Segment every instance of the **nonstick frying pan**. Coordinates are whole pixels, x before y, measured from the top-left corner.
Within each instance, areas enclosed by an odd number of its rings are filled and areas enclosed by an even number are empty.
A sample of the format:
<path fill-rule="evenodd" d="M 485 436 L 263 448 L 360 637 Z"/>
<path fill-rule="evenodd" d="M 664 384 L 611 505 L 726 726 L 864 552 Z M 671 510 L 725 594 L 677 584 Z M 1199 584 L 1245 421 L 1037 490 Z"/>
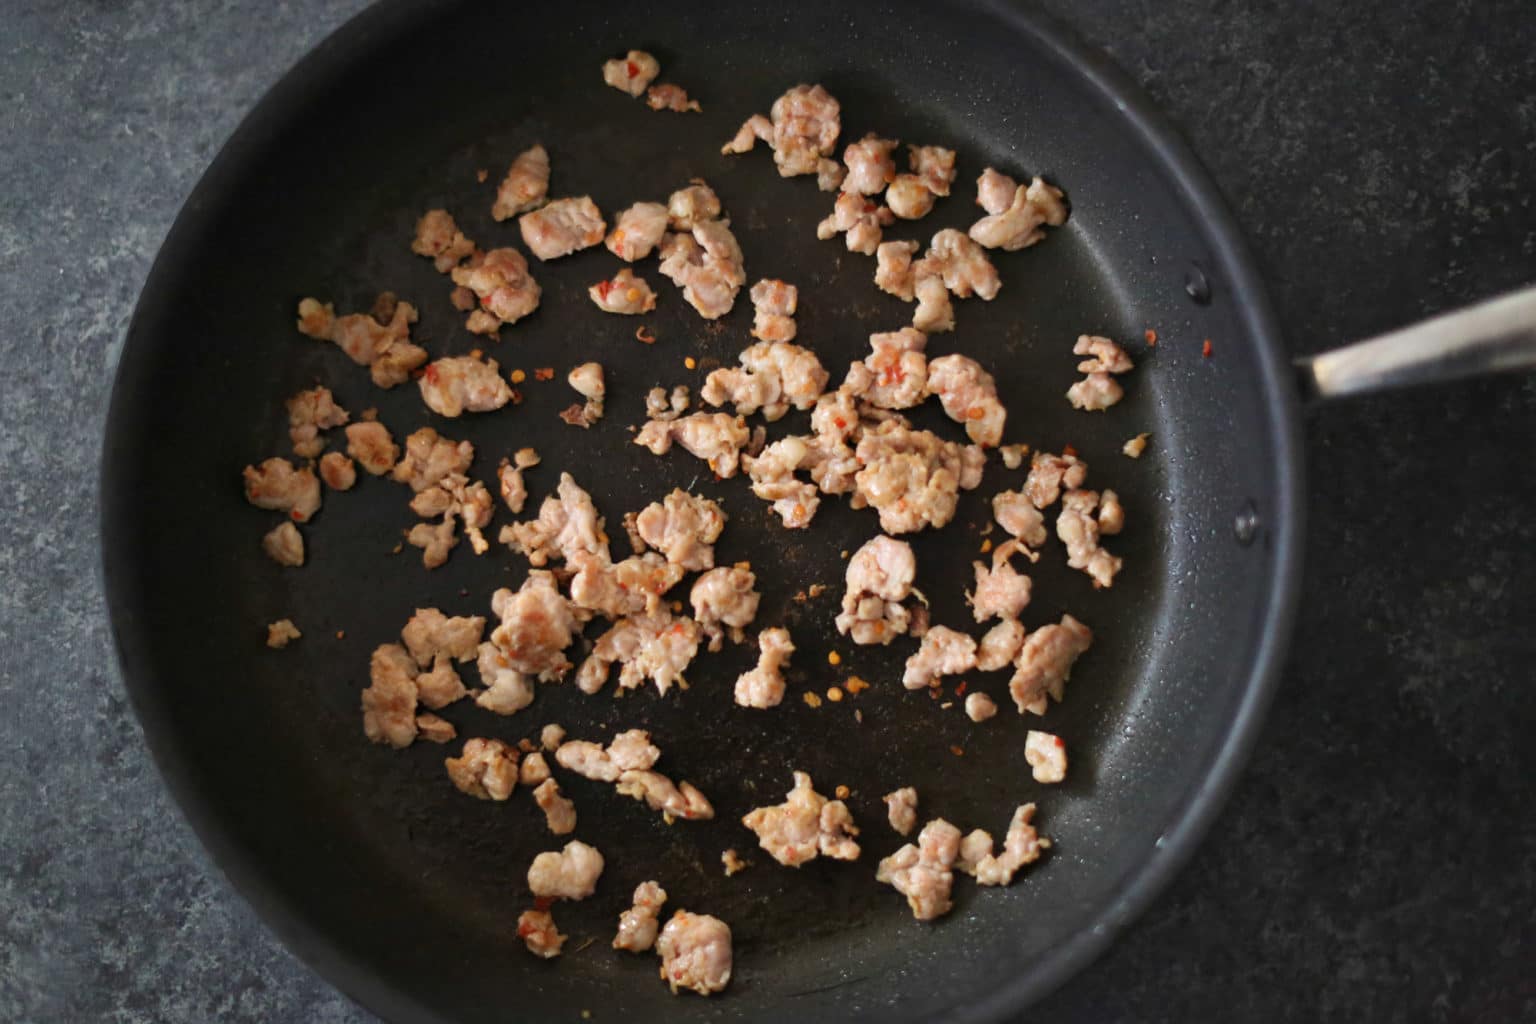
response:
<path fill-rule="evenodd" d="M 249 115 L 194 191 L 157 260 L 129 332 L 110 411 L 102 480 L 105 577 L 124 673 L 158 764 L 215 860 L 292 948 L 350 995 L 390 1020 L 618 1018 L 997 1019 L 1086 964 L 1159 891 L 1211 821 L 1253 741 L 1286 645 L 1300 565 L 1303 499 L 1297 384 L 1236 228 L 1197 163 L 1126 78 L 1037 13 L 995 5 L 825 3 L 794 10 L 675 3 L 663 12 L 580 1 L 540 6 L 403 0 L 369 9 L 307 56 Z M 821 82 L 843 102 L 844 142 L 870 131 L 959 150 L 961 179 L 929 217 L 886 234 L 919 240 L 975 219 L 971 183 L 984 165 L 1046 176 L 1069 191 L 1073 216 L 1040 247 L 998 257 L 1005 288 L 994 303 L 958 302 L 956 332 L 931 339 L 930 354 L 963 350 L 993 370 L 1010 411 L 1008 438 L 1055 451 L 1070 443 L 1129 508 L 1130 528 L 1113 542 L 1127 567 L 1111 591 L 1095 591 L 1052 544 L 1036 570 L 1030 627 L 1072 611 L 1099 636 L 1046 718 L 970 724 L 956 700 L 903 692 L 897 678 L 910 644 L 855 649 L 831 630 L 847 552 L 878 531 L 873 515 L 827 501 L 810 531 L 784 531 L 740 480 L 717 481 L 683 452 L 658 459 L 628 443 L 650 386 L 691 383 L 748 345 L 749 303 L 708 325 L 646 264 L 662 298 L 643 346 L 634 320 L 597 314 L 584 292 L 618 265 L 601 247 L 533 270 L 545 288 L 542 309 L 491 346 L 463 331 L 440 276 L 406 247 L 419 213 L 445 205 L 481 245 L 515 244 L 515 227 L 488 218 L 495 184 L 514 155 L 537 139 L 553 154 L 553 195 L 590 193 L 607 213 L 704 176 L 721 194 L 754 278 L 779 275 L 801 286 L 800 337 L 836 375 L 867 348 L 867 334 L 907 323 L 911 309 L 873 288 L 871 260 L 813 236 L 832 199 L 807 179 L 779 179 L 767 155 L 719 156 L 739 122 L 797 82 Z M 559 846 L 525 793 L 502 805 L 466 799 L 445 780 L 440 746 L 393 751 L 364 741 L 357 706 L 371 648 L 392 639 L 416 606 L 485 615 L 491 589 L 520 582 L 526 564 L 500 547 L 477 559 L 462 545 L 442 570 L 424 572 L 413 548 L 392 554 L 412 519 L 401 487 L 372 477 L 327 502 L 307 532 L 310 565 L 280 570 L 258 548 L 274 518 L 242 501 L 239 468 L 288 449 L 282 398 L 321 380 L 354 415 L 371 406 L 399 437 L 425 423 L 476 444 L 479 477 L 514 448 L 533 444 L 545 460 L 529 477 L 536 502 L 565 468 L 590 490 L 610 522 L 681 485 L 719 499 L 731 517 L 719 555 L 753 563 L 765 594 L 758 625 L 789 624 L 797 644 L 789 700 L 770 713 L 736 708 L 728 693 L 750 647 L 700 656 L 686 692 L 588 698 L 569 685 L 545 685 L 532 708 L 505 720 L 464 705 L 445 711 L 461 734 L 520 739 L 552 721 L 587 739 L 636 725 L 653 731 L 669 774 L 695 781 L 716 803 L 716 821 L 673 825 L 601 785 L 561 780 L 609 865 L 593 899 L 556 910 L 571 943 L 553 964 L 528 957 L 514 933 L 532 855 Z M 295 303 L 308 294 L 362 311 L 386 288 L 421 307 L 415 335 L 435 356 L 478 348 L 528 374 L 520 406 L 447 422 L 428 414 L 413 387 L 380 392 L 338 351 L 293 331 Z M 1007 889 L 978 890 L 960 878 L 955 912 L 934 925 L 918 924 L 872 868 L 902 841 L 885 826 L 880 794 L 905 783 L 920 788 L 924 813 L 1001 834 L 1016 803 L 1034 799 L 1055 849 Z M 725 918 L 735 933 L 737 976 L 725 996 L 674 998 L 656 978 L 656 960 L 608 950 L 614 920 L 636 882 L 654 876 L 679 906 Z M 1506 306 L 1397 340 L 1390 357 L 1344 353 L 1304 369 L 1304 390 L 1326 394 L 1530 359 L 1529 310 Z M 866 850 L 859 864 L 772 865 L 737 821 L 750 806 L 779 801 L 794 768 L 810 771 L 822 792 L 847 784 Z M 963 599 L 994 491 L 1022 481 L 994 460 L 947 530 L 913 538 L 934 621 L 974 629 Z M 1074 376 L 1070 342 L 1084 331 L 1137 341 L 1127 400 L 1104 416 L 1073 412 L 1061 396 Z M 705 106 L 703 114 L 656 113 L 599 82 L 602 59 L 644 47 Z M 590 358 L 608 368 L 608 417 L 587 433 L 560 423 L 566 369 Z M 1022 759 L 1023 732 L 1036 724 L 1067 739 L 1074 765 L 1064 786 L 1036 786 Z M 261 646 L 265 623 L 291 616 L 305 637 L 281 653 Z M 839 702 L 803 703 L 854 673 L 874 685 Z M 1147 430 L 1153 442 L 1139 462 L 1120 457 L 1123 440 Z M 729 846 L 756 865 L 727 880 L 718 857 Z M 1004 673 L 967 678 L 1007 706 Z M 920 415 L 920 423 L 957 437 L 953 423 Z"/>

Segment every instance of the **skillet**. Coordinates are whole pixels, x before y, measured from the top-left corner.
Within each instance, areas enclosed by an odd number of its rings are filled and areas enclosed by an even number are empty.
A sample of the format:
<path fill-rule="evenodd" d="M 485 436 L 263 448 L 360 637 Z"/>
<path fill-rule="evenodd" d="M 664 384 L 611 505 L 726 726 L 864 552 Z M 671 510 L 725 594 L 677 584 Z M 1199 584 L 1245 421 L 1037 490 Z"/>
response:
<path fill-rule="evenodd" d="M 401 0 L 364 12 L 305 58 L 250 114 L 194 191 L 155 264 L 129 331 L 109 414 L 102 479 L 104 573 L 123 670 L 158 765 L 215 860 L 290 946 L 347 993 L 387 1019 L 421 1021 L 677 1015 L 721 1019 L 996 1019 L 1017 1010 L 1090 960 L 1166 883 L 1212 820 L 1252 744 L 1285 650 L 1300 566 L 1303 498 L 1297 384 L 1236 228 L 1195 160 L 1125 77 L 1039 14 L 1009 6 L 824 4 L 788 12 L 670 4 L 665 17 L 583 1 L 540 7 Z M 906 324 L 911 309 L 873 289 L 870 260 L 813 236 L 831 201 L 807 179 L 779 179 L 763 152 L 724 158 L 717 151 L 742 120 L 798 81 L 821 81 L 843 104 L 844 142 L 871 131 L 959 150 L 958 186 L 926 219 L 886 235 L 921 240 L 976 218 L 970 185 L 983 166 L 1045 176 L 1068 190 L 1073 217 L 1043 245 L 997 259 L 1005 287 L 995 303 L 957 302 L 957 331 L 931 339 L 930 354 L 965 351 L 992 369 L 1010 412 L 1008 440 L 1082 453 L 1093 485 L 1115 487 L 1132 519 L 1113 547 L 1128 567 L 1112 591 L 1097 592 L 1051 548 L 1036 569 L 1031 628 L 1071 610 L 1099 639 L 1041 723 L 1005 714 L 981 726 L 896 682 L 909 645 L 856 650 L 831 631 L 846 551 L 877 532 L 872 514 L 827 501 L 809 532 L 783 531 L 740 480 L 714 481 L 682 452 L 659 460 L 628 443 L 650 386 L 691 383 L 748 345 L 749 303 L 707 325 L 645 264 L 660 295 L 651 347 L 634 341 L 635 321 L 595 313 L 584 290 L 617 266 L 600 247 L 533 270 L 545 288 L 542 308 L 493 347 L 463 332 L 441 277 L 406 248 L 418 214 L 445 205 L 481 245 L 515 244 L 516 228 L 489 220 L 493 186 L 517 151 L 542 140 L 553 156 L 552 195 L 590 193 L 607 214 L 702 175 L 722 194 L 751 276 L 781 276 L 801 286 L 800 337 L 835 374 L 866 349 L 868 333 Z M 586 739 L 633 726 L 652 730 L 668 770 L 712 796 L 716 821 L 671 825 L 603 786 L 561 779 L 609 866 L 593 899 L 556 910 L 569 952 L 553 964 L 527 957 L 514 931 L 531 856 L 559 846 L 524 793 L 505 805 L 469 801 L 445 782 L 439 746 L 390 751 L 363 741 L 356 704 L 372 647 L 391 640 L 416 606 L 483 615 L 491 589 L 520 582 L 526 565 L 501 548 L 424 573 L 412 549 L 390 555 L 411 519 L 400 487 L 374 478 L 328 500 L 306 535 L 311 565 L 279 571 L 257 544 L 274 519 L 241 500 L 239 467 L 288 451 L 282 398 L 321 381 L 354 413 L 373 405 L 398 438 L 424 424 L 477 444 L 479 477 L 512 449 L 532 444 L 545 461 L 528 475 L 535 502 L 566 468 L 589 489 L 610 522 L 681 485 L 718 499 L 732 517 L 719 551 L 756 567 L 765 596 L 757 625 L 788 624 L 798 644 L 786 704 L 768 714 L 733 707 L 728 692 L 750 649 L 700 656 L 685 693 L 589 699 L 568 685 L 543 687 L 533 708 L 506 720 L 463 706 L 443 712 L 466 735 L 519 739 L 551 721 Z M 292 310 L 304 294 L 362 311 L 387 287 L 422 309 L 414 335 L 435 356 L 483 347 L 506 368 L 555 368 L 556 381 L 523 385 L 524 403 L 491 416 L 444 422 L 426 411 L 412 387 L 380 392 L 340 352 L 296 335 Z M 879 794 L 908 783 L 921 790 L 924 812 L 1001 835 L 1013 805 L 1035 799 L 1053 852 L 1006 890 L 956 885 L 957 909 L 935 926 L 914 923 L 898 895 L 873 881 L 873 862 L 902 841 L 884 826 Z M 723 998 L 673 998 L 655 978 L 655 960 L 608 951 L 613 921 L 637 881 L 659 877 L 679 906 L 725 918 L 735 933 L 737 976 Z M 749 807 L 778 801 L 798 767 L 824 791 L 845 783 L 866 850 L 860 864 L 771 865 L 736 821 Z M 1506 311 L 1499 331 L 1444 326 L 1392 346 L 1408 354 L 1394 377 L 1377 357 L 1327 357 L 1301 374 L 1306 394 L 1338 393 L 1487 365 L 1487 344 L 1446 365 L 1449 337 L 1527 341 L 1528 316 Z M 973 627 L 963 599 L 993 491 L 1022 481 L 994 461 L 947 530 L 913 538 L 935 622 Z M 1082 332 L 1141 339 L 1128 399 L 1103 417 L 1073 412 L 1060 395 L 1074 378 L 1070 341 Z M 705 107 L 700 115 L 656 114 L 599 82 L 600 62 L 633 46 L 648 49 Z M 588 433 L 560 424 L 566 369 L 590 358 L 607 367 L 609 416 Z M 1021 757 L 1023 729 L 1039 725 L 1067 739 L 1074 767 L 1062 787 L 1035 786 Z M 813 708 L 798 699 L 857 674 L 875 684 L 865 694 Z M 291 616 L 306 636 L 283 653 L 261 648 L 265 623 Z M 718 854 L 732 845 L 756 866 L 726 880 Z M 1154 440 L 1142 460 L 1122 459 L 1119 444 L 1145 430 Z M 968 679 L 1007 706 L 1004 674 Z M 820 599 L 793 599 L 814 582 L 829 588 Z M 919 423 L 958 437 L 940 417 Z"/>

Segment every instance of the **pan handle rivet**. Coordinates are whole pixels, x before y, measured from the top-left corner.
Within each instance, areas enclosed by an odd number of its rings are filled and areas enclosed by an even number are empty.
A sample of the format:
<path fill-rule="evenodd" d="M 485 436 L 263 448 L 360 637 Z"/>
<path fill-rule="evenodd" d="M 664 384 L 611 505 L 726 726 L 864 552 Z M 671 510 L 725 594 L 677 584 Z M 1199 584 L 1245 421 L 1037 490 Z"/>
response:
<path fill-rule="evenodd" d="M 1250 545 L 1257 536 L 1260 526 L 1260 518 L 1255 504 L 1250 498 L 1235 517 L 1233 524 L 1233 533 L 1239 544 L 1246 547 Z"/>
<path fill-rule="evenodd" d="M 1186 271 L 1184 283 L 1184 289 L 1189 297 L 1196 303 L 1203 306 L 1209 305 L 1212 299 L 1212 293 L 1210 284 L 1206 274 L 1198 262 L 1192 262 Z"/>

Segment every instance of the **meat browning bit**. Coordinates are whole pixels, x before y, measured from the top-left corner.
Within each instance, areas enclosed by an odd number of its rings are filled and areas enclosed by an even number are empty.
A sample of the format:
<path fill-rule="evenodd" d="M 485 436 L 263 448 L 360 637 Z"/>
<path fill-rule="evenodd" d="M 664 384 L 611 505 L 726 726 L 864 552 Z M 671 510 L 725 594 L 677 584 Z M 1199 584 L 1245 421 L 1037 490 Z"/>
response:
<path fill-rule="evenodd" d="M 905 787 L 887 794 L 882 798 L 887 806 L 889 824 L 894 831 L 903 836 L 909 835 L 916 824 L 918 797 L 916 789 L 912 787 Z"/>
<path fill-rule="evenodd" d="M 1095 587 L 1110 587 L 1122 566 L 1122 560 L 1099 546 L 1100 532 L 1117 533 L 1123 526 L 1124 512 L 1114 491 L 1104 492 L 1108 499 L 1096 518 L 1093 511 L 1100 505 L 1100 494 L 1086 490 L 1073 490 L 1064 495 L 1056 526 L 1058 537 L 1067 549 L 1069 566 L 1084 571 L 1093 580 Z M 1110 528 L 1105 532 L 1101 523 Z"/>
<path fill-rule="evenodd" d="M 598 244 L 603 241 L 606 227 L 600 211 L 589 196 L 555 199 L 538 210 L 521 215 L 518 222 L 524 243 L 535 256 L 546 262 Z"/>
<path fill-rule="evenodd" d="M 660 975 L 675 995 L 681 987 L 706 996 L 723 990 L 729 984 L 732 970 L 732 936 L 729 927 L 718 918 L 678 910 L 664 928 L 656 942 L 656 949 L 661 958 Z"/>
<path fill-rule="evenodd" d="M 294 640 L 301 638 L 302 634 L 291 620 L 284 618 L 271 623 L 267 628 L 266 647 L 274 649 L 281 649 L 287 646 Z"/>
<path fill-rule="evenodd" d="M 915 845 L 909 843 L 878 863 L 876 881 L 890 885 L 905 896 L 915 919 L 932 920 L 948 913 L 952 906 L 950 897 L 953 881 L 952 869 L 960 852 L 961 833 L 957 828 L 943 819 L 935 819 L 924 826 Z"/>
<path fill-rule="evenodd" d="M 516 323 L 536 310 L 541 302 L 542 289 L 529 273 L 527 260 L 517 249 L 505 247 L 478 254 L 463 265 L 452 269 L 451 276 L 455 285 L 469 290 L 478 301 L 479 307 L 470 314 L 466 326 L 473 333 L 496 337 L 500 326 Z"/>
<path fill-rule="evenodd" d="M 907 660 L 903 680 L 904 687 L 909 690 L 918 690 L 936 684 L 941 676 L 959 674 L 976 668 L 976 643 L 971 637 L 944 626 L 934 626 L 925 633 L 918 651 Z"/>
<path fill-rule="evenodd" d="M 1049 624 L 1031 633 L 1025 641 L 1015 662 L 1015 673 L 1009 684 L 1010 692 L 1021 714 L 1026 711 L 1043 716 L 1048 705 L 1048 698 L 1060 701 L 1075 662 L 1092 644 L 1093 634 L 1088 627 L 1070 615 L 1063 615 L 1059 624 Z"/>
<path fill-rule="evenodd" d="M 734 702 L 741 706 L 763 709 L 776 706 L 782 701 L 785 691 L 785 682 L 782 675 L 782 667 L 787 664 L 795 649 L 788 630 L 780 626 L 762 630 L 758 639 L 760 652 L 758 662 L 755 668 L 739 676 L 734 689 Z"/>
<path fill-rule="evenodd" d="M 674 84 L 666 83 L 659 83 L 647 89 L 646 98 L 647 105 L 653 110 L 679 112 L 701 112 L 701 106 L 697 101 L 690 99 L 685 89 Z"/>
<path fill-rule="evenodd" d="M 518 934 L 524 941 L 529 952 L 544 959 L 548 959 L 559 956 L 567 937 L 559 932 L 550 913 L 544 910 L 532 909 L 522 913 L 518 920 Z"/>
<path fill-rule="evenodd" d="M 661 273 L 683 290 L 684 298 L 704 319 L 717 319 L 731 310 L 737 293 L 746 280 L 742 252 L 726 220 L 696 221 L 690 233 L 668 234 L 659 247 Z"/>
<path fill-rule="evenodd" d="M 364 421 L 348 425 L 345 432 L 348 442 L 347 453 L 371 475 L 382 475 L 391 471 L 398 461 L 400 451 L 387 428 L 379 421 Z"/>
<path fill-rule="evenodd" d="M 853 838 L 859 832 L 846 805 L 840 800 L 829 800 L 814 790 L 811 778 L 807 773 L 796 771 L 794 775 L 795 784 L 783 804 L 755 809 L 743 817 L 742 823 L 758 835 L 760 846 L 782 865 L 796 868 L 820 855 L 842 860 L 856 860 L 862 850 Z"/>
<path fill-rule="evenodd" d="M 1026 735 L 1025 754 L 1026 762 L 1031 766 L 1033 775 L 1037 782 L 1048 784 L 1060 783 L 1065 779 L 1067 768 L 1067 756 L 1064 742 L 1056 735 L 1031 729 Z"/>
<path fill-rule="evenodd" d="M 1013 251 L 1034 245 L 1043 239 L 1045 226 L 1058 227 L 1065 223 L 1067 215 L 1061 191 L 1037 177 L 1027 186 L 1016 186 L 1007 206 L 997 210 L 992 210 L 969 229 L 969 237 L 986 248 Z M 996 206 L 998 199 L 995 193 L 1003 183 L 984 174 L 978 185 L 978 201 L 986 200 L 984 206 Z"/>
<path fill-rule="evenodd" d="M 933 360 L 928 366 L 925 394 L 938 396 L 945 412 L 951 419 L 964 425 L 967 435 L 973 443 L 987 447 L 995 447 L 1000 444 L 1007 413 L 998 399 L 994 378 L 972 359 L 957 353 Z"/>
<path fill-rule="evenodd" d="M 299 302 L 297 327 L 300 332 L 317 340 L 334 342 L 357 364 L 369 367 L 374 385 L 388 389 L 405 382 L 413 371 L 427 361 L 427 352 L 409 341 L 410 325 L 418 319 L 416 308 L 407 302 L 397 302 L 393 317 L 388 324 L 381 324 L 368 313 L 357 313 L 337 317 L 332 306 L 309 297 Z"/>
<path fill-rule="evenodd" d="M 274 562 L 287 567 L 301 567 L 305 561 L 305 549 L 302 534 L 292 523 L 285 521 L 263 536 L 262 545 L 263 550 Z"/>
<path fill-rule="evenodd" d="M 938 196 L 948 196 L 956 173 L 956 152 L 943 147 L 908 145 L 909 165 L 912 171 L 931 192 Z"/>
<path fill-rule="evenodd" d="M 751 434 L 743 418 L 723 413 L 704 413 L 700 412 L 672 420 L 651 420 L 644 425 L 633 441 L 657 455 L 665 454 L 675 442 L 693 455 L 706 461 L 714 473 L 722 479 L 733 477 L 740 467 L 741 451 L 748 443 Z"/>
<path fill-rule="evenodd" d="M 896 176 L 895 164 L 891 154 L 897 145 L 897 140 L 880 138 L 873 133 L 869 133 L 862 140 L 845 147 L 843 159 L 846 171 L 842 187 L 845 192 L 867 195 L 878 194 L 886 189 Z"/>
<path fill-rule="evenodd" d="M 829 376 L 813 352 L 784 341 L 764 341 L 749 347 L 739 355 L 740 367 L 723 367 L 710 372 L 700 393 L 701 399 L 713 406 L 732 404 L 740 415 L 750 415 L 760 411 L 769 422 L 782 418 L 791 407 L 803 410 L 811 407 L 822 394 Z"/>
<path fill-rule="evenodd" d="M 760 340 L 772 342 L 786 342 L 792 340 L 798 329 L 793 319 L 798 305 L 798 290 L 795 286 L 778 279 L 762 279 L 753 286 L 749 293 L 754 306 L 754 325 L 751 333 Z"/>
<path fill-rule="evenodd" d="M 858 644 L 889 644 L 892 639 L 907 632 L 911 616 L 902 603 L 911 594 L 915 573 L 915 558 L 909 544 L 884 536 L 878 536 L 865 543 L 850 559 L 845 578 L 846 587 L 841 610 L 835 621 L 838 631 L 849 636 Z"/>
<path fill-rule="evenodd" d="M 655 202 L 638 202 L 624 210 L 618 215 L 613 231 L 607 236 L 605 243 L 608 249 L 625 262 L 633 262 L 649 255 L 661 241 L 667 230 L 670 216 L 668 207 Z M 715 209 L 718 213 L 718 200 Z"/>
<path fill-rule="evenodd" d="M 475 251 L 476 245 L 460 231 L 453 217 L 444 209 L 431 209 L 417 221 L 415 236 L 411 244 L 412 253 L 433 259 L 436 270 L 440 273 L 447 273 Z M 385 308 L 383 303 L 376 303 L 373 316 L 383 324 L 393 319 L 393 309 L 390 316 L 380 317 Z"/>
<path fill-rule="evenodd" d="M 721 150 L 727 154 L 748 152 L 758 139 L 767 141 L 772 149 L 779 174 L 784 177 L 809 174 L 830 175 L 836 173 L 825 168 L 841 129 L 839 103 L 822 86 L 801 84 L 791 89 L 774 102 L 769 117 L 755 114 Z"/>
<path fill-rule="evenodd" d="M 511 390 L 507 382 L 502 378 L 496 360 L 472 356 L 446 357 L 429 364 L 418 382 L 423 401 L 432 411 L 449 418 L 457 418 L 465 412 L 485 412 L 499 409 L 511 400 Z"/>
<path fill-rule="evenodd" d="M 874 256 L 882 240 L 882 229 L 894 222 L 895 215 L 889 208 L 854 192 L 845 191 L 839 194 L 832 213 L 817 225 L 816 234 L 819 239 L 827 240 L 843 233 L 846 247 L 849 251 Z"/>
<path fill-rule="evenodd" d="M 659 929 L 658 917 L 660 909 L 667 900 L 667 894 L 657 881 L 644 881 L 634 890 L 631 907 L 620 915 L 617 931 L 612 943 L 612 948 L 638 953 L 650 950 L 655 943 Z"/>
<path fill-rule="evenodd" d="M 975 830 L 962 839 L 955 868 L 974 877 L 980 886 L 997 886 L 1010 884 L 1019 869 L 1038 860 L 1042 852 L 1051 846 L 1050 840 L 1039 836 L 1032 823 L 1036 808 L 1032 802 L 1018 807 L 1015 811 L 1006 834 L 1002 851 L 994 856 L 992 836 L 983 830 Z"/>
<path fill-rule="evenodd" d="M 567 835 L 576 828 L 577 814 L 573 803 L 561 794 L 558 783 L 552 778 L 548 778 L 538 785 L 533 794 L 536 803 L 546 816 L 546 824 L 549 831 L 556 835 Z"/>
<path fill-rule="evenodd" d="M 603 367 L 597 362 L 588 362 L 573 368 L 567 378 L 569 385 L 586 400 L 584 404 L 571 406 L 560 414 L 565 423 L 587 429 L 603 416 L 606 391 Z"/>
<path fill-rule="evenodd" d="M 714 544 L 723 530 L 727 517 L 718 504 L 710 499 L 692 495 L 680 489 L 674 489 L 662 502 L 649 504 L 634 519 L 637 534 L 645 545 L 663 553 L 668 561 L 687 571 L 699 571 L 714 568 Z"/>
<path fill-rule="evenodd" d="M 347 411 L 336 404 L 330 389 L 323 387 L 316 387 L 296 394 L 285 403 L 289 418 L 289 430 L 295 455 L 305 459 L 318 457 L 325 447 L 325 441 L 320 436 L 321 431 L 346 424 L 349 417 Z"/>
<path fill-rule="evenodd" d="M 632 97 L 639 97 L 659 74 L 660 66 L 656 58 L 647 52 L 639 50 L 630 50 L 625 57 L 605 61 L 602 71 L 604 83 L 625 92 Z"/>
<path fill-rule="evenodd" d="M 246 466 L 243 475 L 246 500 L 255 507 L 284 512 L 296 523 L 307 522 L 318 510 L 321 504 L 319 480 L 309 468 L 296 468 L 284 458 L 269 458 L 256 467 Z"/>
<path fill-rule="evenodd" d="M 492 210 L 492 217 L 499 222 L 535 208 L 546 199 L 550 174 L 550 160 L 543 146 L 537 144 L 519 155 L 512 164 L 505 178 L 500 184 Z"/>
<path fill-rule="evenodd" d="M 518 781 L 518 751 L 500 740 L 475 738 L 466 741 L 459 757 L 445 759 L 445 766 L 451 781 L 463 793 L 484 800 L 504 801 L 509 798 Z"/>
<path fill-rule="evenodd" d="M 554 900 L 582 900 L 592 895 L 604 868 L 604 858 L 596 848 L 577 840 L 567 843 L 560 852 L 542 852 L 535 857 L 527 873 L 528 887 L 535 897 Z"/>
<path fill-rule="evenodd" d="M 1085 335 L 1078 337 L 1073 350 L 1074 354 L 1092 356 L 1078 363 L 1078 371 L 1087 374 L 1084 378 L 1071 386 L 1066 394 L 1074 408 L 1087 411 L 1102 411 L 1118 403 L 1124 395 L 1123 388 L 1110 374 L 1124 374 L 1133 368 L 1133 363 L 1124 349 L 1110 339 L 1098 336 Z"/>

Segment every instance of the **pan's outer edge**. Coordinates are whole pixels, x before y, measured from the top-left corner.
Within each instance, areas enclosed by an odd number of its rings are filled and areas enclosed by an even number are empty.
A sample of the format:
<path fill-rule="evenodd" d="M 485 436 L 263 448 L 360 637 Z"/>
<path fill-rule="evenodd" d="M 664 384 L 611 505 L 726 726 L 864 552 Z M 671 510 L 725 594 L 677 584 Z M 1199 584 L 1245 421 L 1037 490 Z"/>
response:
<path fill-rule="evenodd" d="M 1262 640 L 1231 728 L 1200 787 L 1188 799 L 1161 840 L 1158 851 L 1087 928 L 1027 970 L 964 1008 L 965 1017 L 1001 1020 L 1048 993 L 1100 956 L 1116 936 L 1150 905 L 1186 863 L 1228 799 L 1254 747 L 1278 682 L 1294 623 L 1303 555 L 1305 472 L 1299 406 L 1276 320 L 1234 216 L 1192 149 L 1128 74 L 1049 13 L 1001 0 L 983 0 L 979 5 L 1012 27 L 1031 36 L 1081 74 L 1116 107 L 1203 219 L 1213 258 L 1239 302 L 1239 313 L 1253 341 L 1275 445 L 1276 503 L 1266 530 L 1273 543 L 1276 569 L 1265 614 Z M 365 48 L 373 37 L 427 21 L 444 0 L 386 0 L 355 15 L 298 61 L 243 119 L 190 194 L 156 257 L 129 325 L 106 420 L 99 480 L 101 554 L 100 569 L 119 666 L 158 771 L 216 866 L 290 950 L 359 1004 L 387 1019 L 445 1020 L 437 1010 L 381 983 L 372 970 L 340 951 L 279 894 L 266 887 L 261 868 L 213 824 L 214 814 L 190 780 L 189 765 L 170 728 L 168 709 L 131 681 L 144 675 L 143 658 L 123 624 L 133 617 L 124 592 L 130 564 L 115 501 L 124 501 L 117 439 L 128 402 L 124 368 L 133 366 L 133 349 L 142 347 L 141 314 L 194 242 L 208 201 L 291 106 L 301 102 L 315 80 L 336 73 L 338 58 Z"/>

